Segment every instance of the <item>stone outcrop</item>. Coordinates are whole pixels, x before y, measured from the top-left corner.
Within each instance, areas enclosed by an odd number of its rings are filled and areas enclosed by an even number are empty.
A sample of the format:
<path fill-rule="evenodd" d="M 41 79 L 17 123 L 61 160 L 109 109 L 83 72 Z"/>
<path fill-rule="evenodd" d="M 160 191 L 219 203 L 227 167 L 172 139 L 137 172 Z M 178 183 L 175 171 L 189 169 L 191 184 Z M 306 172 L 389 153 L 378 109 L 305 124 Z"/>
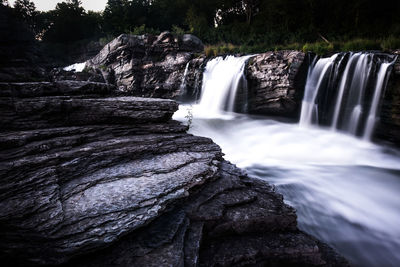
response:
<path fill-rule="evenodd" d="M 255 114 L 273 115 L 284 116 L 297 117 L 303 95 L 308 66 L 306 56 L 303 52 L 295 51 L 278 51 L 276 52 L 268 52 L 254 56 L 248 62 L 246 70 L 246 76 L 248 83 L 248 112 Z"/>
<path fill-rule="evenodd" d="M 203 49 L 203 44 L 197 37 L 190 35 L 185 35 L 178 37 L 168 32 L 163 32 L 159 36 L 147 35 L 138 36 L 124 34 L 113 40 L 102 49 L 97 56 L 86 62 L 88 68 L 92 68 L 101 70 L 108 81 L 116 85 L 119 91 L 135 96 L 147 97 L 176 98 L 181 94 L 180 90 L 183 76 L 187 63 L 196 57 L 198 53 L 202 53 Z"/>
<path fill-rule="evenodd" d="M 175 101 L 112 96 L 113 87 L 100 83 L 63 82 L 55 83 L 2 84 L 0 92 L 1 115 L 0 146 L 0 257 L 3 266 L 51 265 L 80 266 L 193 266 L 263 264 L 278 266 L 346 266 L 346 262 L 329 248 L 297 229 L 295 213 L 267 183 L 249 178 L 234 166 L 224 161 L 219 147 L 207 138 L 193 136 L 186 133 L 187 127 L 170 119 L 177 108 Z"/>

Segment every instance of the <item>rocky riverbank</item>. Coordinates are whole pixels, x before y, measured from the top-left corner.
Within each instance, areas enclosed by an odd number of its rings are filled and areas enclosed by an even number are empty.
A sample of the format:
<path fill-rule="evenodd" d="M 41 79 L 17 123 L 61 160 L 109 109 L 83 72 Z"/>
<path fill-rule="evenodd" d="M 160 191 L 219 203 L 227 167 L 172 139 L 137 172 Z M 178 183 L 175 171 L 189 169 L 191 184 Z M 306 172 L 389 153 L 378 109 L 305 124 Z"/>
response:
<path fill-rule="evenodd" d="M 186 134 L 186 127 L 170 119 L 178 105 L 171 100 L 149 99 L 130 97 L 113 97 L 115 87 L 104 84 L 85 82 L 62 82 L 58 83 L 3 83 L 0 90 L 1 120 L 0 145 L 1 149 L 0 186 L 0 259 L 5 266 L 47 265 L 86 266 L 116 266 L 147 265 L 192 266 L 260 264 L 265 263 L 283 266 L 290 264 L 298 266 L 345 266 L 346 262 L 326 246 L 297 229 L 295 213 L 267 183 L 249 178 L 234 166 L 223 160 L 220 148 L 209 139 Z"/>

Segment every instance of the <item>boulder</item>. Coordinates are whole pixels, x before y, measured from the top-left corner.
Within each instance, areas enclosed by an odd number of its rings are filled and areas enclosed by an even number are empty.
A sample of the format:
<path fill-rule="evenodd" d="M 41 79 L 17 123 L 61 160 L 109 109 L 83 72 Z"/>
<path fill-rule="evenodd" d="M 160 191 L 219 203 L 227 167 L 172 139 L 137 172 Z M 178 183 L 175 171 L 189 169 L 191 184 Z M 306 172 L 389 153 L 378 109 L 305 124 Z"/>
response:
<path fill-rule="evenodd" d="M 138 36 L 125 34 L 121 35 L 109 43 L 100 51 L 98 55 L 86 62 L 88 68 L 90 68 L 102 70 L 108 81 L 116 85 L 119 91 L 134 96 L 168 98 L 178 98 L 181 94 L 180 89 L 186 65 L 191 60 L 197 56 L 196 53 L 201 52 L 203 46 L 201 42 L 198 38 L 191 35 L 185 35 L 182 37 L 178 37 L 169 32 L 163 32 L 159 36 L 147 35 Z"/>
<path fill-rule="evenodd" d="M 296 51 L 277 51 L 275 52 L 268 52 L 254 56 L 249 61 L 246 68 L 246 76 L 248 83 L 248 113 L 258 114 L 297 117 L 298 116 L 306 78 L 308 65 L 305 59 L 306 55 L 302 52 Z"/>

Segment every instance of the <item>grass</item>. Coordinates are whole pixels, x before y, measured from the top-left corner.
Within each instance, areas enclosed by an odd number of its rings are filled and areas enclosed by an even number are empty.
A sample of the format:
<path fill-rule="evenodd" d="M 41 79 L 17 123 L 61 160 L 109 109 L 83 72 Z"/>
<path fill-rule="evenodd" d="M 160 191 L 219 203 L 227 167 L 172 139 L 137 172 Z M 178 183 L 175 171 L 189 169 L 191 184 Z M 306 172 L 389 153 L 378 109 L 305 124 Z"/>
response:
<path fill-rule="evenodd" d="M 214 45 L 206 45 L 204 51 L 206 56 L 209 57 L 221 56 L 229 54 L 243 54 L 260 53 L 268 51 L 291 50 L 296 50 L 306 52 L 312 52 L 321 55 L 326 55 L 341 51 L 352 51 L 375 50 L 379 50 L 389 52 L 400 48 L 400 37 L 390 36 L 389 37 L 380 39 L 366 39 L 360 38 L 344 41 L 335 41 L 328 43 L 323 41 L 301 44 L 303 43 L 293 43 L 273 45 L 262 44 L 252 45 L 235 45 L 228 43 L 222 43 Z"/>

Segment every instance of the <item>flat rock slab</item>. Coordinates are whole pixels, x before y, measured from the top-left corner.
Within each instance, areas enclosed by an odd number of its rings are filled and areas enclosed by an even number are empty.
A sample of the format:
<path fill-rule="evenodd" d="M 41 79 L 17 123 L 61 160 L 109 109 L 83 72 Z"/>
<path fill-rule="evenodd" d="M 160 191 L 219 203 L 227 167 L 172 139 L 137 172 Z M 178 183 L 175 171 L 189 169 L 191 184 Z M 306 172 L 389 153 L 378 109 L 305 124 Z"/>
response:
<path fill-rule="evenodd" d="M 127 124 L 160 122 L 169 120 L 178 107 L 177 103 L 171 100 L 151 99 L 146 99 L 134 97 L 87 98 L 78 96 L 74 97 L 70 96 L 54 96 L 50 97 L 21 98 L 5 97 L 0 97 L 0 116 L 1 120 L 0 125 L 0 130 L 10 129 L 19 130 L 45 128 L 81 125 L 112 124 Z"/>
<path fill-rule="evenodd" d="M 111 93 L 115 90 L 115 86 L 109 84 L 94 82 L 82 81 L 64 80 L 66 81 L 46 82 L 36 82 L 14 83 L 0 83 L 0 97 L 17 97 L 24 98 L 46 96 L 59 96 L 66 95 L 64 96 L 75 95 L 101 95 L 103 96 Z"/>

